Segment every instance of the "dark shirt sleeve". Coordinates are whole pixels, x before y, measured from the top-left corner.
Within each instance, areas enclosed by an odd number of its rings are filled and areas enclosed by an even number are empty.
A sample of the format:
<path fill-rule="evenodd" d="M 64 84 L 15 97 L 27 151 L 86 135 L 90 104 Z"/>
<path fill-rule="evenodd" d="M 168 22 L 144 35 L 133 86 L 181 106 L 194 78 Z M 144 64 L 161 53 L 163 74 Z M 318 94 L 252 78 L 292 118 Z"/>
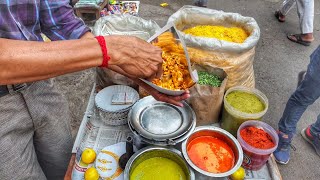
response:
<path fill-rule="evenodd" d="M 90 30 L 84 23 L 80 18 L 76 17 L 72 8 L 69 4 L 69 0 L 41 0 L 40 9 L 40 15 L 41 31 L 53 41 L 58 40 L 78 39 L 84 34 Z"/>

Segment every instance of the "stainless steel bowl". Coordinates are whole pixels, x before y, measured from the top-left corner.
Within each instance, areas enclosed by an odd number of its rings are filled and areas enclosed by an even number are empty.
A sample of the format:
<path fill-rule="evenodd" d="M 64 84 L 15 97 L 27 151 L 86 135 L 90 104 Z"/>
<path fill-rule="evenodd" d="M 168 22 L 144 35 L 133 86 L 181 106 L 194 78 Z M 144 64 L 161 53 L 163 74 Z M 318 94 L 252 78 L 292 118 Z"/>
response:
<path fill-rule="evenodd" d="M 194 122 L 189 130 L 182 136 L 174 139 L 158 140 L 151 139 L 145 138 L 144 137 L 139 135 L 139 134 L 132 126 L 130 121 L 128 121 L 128 125 L 130 129 L 136 137 L 143 141 L 145 143 L 158 146 L 172 146 L 176 145 L 181 142 L 183 141 L 192 134 L 196 126 L 196 121 L 194 121 Z"/>
<path fill-rule="evenodd" d="M 237 170 L 238 170 L 242 163 L 243 159 L 243 152 L 241 147 L 239 143 L 235 137 L 228 132 L 218 127 L 210 126 L 200 126 L 195 129 L 195 130 L 182 144 L 182 152 L 184 157 L 190 166 L 198 172 L 203 175 L 211 177 L 226 177 L 232 174 Z M 203 136 L 212 136 L 218 138 L 228 144 L 233 151 L 235 158 L 235 164 L 233 168 L 226 172 L 222 173 L 211 173 L 203 170 L 196 166 L 190 159 L 187 152 L 187 145 L 194 139 Z"/>
<path fill-rule="evenodd" d="M 138 132 L 139 135 L 147 139 L 152 140 L 161 141 L 165 141 L 169 139 L 176 139 L 182 136 L 188 132 L 192 127 L 196 120 L 195 114 L 191 107 L 185 102 L 183 102 L 184 107 L 180 107 L 167 103 L 161 102 L 156 100 L 151 96 L 149 96 L 144 98 L 137 101 L 130 111 L 128 115 L 128 120 L 134 130 Z"/>
<path fill-rule="evenodd" d="M 186 176 L 188 180 L 195 180 L 195 176 L 193 170 L 191 169 L 183 158 L 180 151 L 177 150 L 172 148 L 165 148 L 161 147 L 149 146 L 138 151 L 130 158 L 126 165 L 124 172 L 124 178 L 125 180 L 129 180 L 130 176 L 130 175 L 137 166 L 142 162 L 150 158 L 157 157 L 162 157 L 170 159 L 177 163 L 183 169 Z"/>

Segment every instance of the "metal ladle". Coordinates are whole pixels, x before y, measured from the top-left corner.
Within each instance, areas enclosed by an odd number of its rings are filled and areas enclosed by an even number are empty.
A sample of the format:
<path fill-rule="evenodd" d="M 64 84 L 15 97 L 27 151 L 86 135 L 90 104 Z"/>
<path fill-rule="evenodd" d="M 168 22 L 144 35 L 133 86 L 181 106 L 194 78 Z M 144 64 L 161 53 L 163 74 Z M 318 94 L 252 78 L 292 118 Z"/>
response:
<path fill-rule="evenodd" d="M 129 136 L 128 136 L 126 140 L 126 153 L 121 156 L 119 160 L 119 164 L 120 168 L 122 168 L 124 170 L 127 163 L 130 158 L 134 153 L 133 152 L 133 137 Z"/>

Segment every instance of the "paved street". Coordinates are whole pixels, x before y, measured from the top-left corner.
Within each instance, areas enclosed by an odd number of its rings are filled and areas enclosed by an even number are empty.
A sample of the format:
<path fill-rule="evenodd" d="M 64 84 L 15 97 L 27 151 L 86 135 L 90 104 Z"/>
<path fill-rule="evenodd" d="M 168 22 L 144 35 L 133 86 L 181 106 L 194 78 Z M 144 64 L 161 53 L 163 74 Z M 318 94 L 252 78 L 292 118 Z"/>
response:
<path fill-rule="evenodd" d="M 307 47 L 293 43 L 286 38 L 286 34 L 291 33 L 299 33 L 298 19 L 296 9 L 292 9 L 287 18 L 285 23 L 279 23 L 275 18 L 273 14 L 276 9 L 280 6 L 281 2 L 275 2 L 278 0 L 209 0 L 209 8 L 221 10 L 228 12 L 236 12 L 246 16 L 250 16 L 256 19 L 260 27 L 261 33 L 261 38 L 256 49 L 256 55 L 254 65 L 256 80 L 256 88 L 260 90 L 266 94 L 269 100 L 269 109 L 263 120 L 277 129 L 277 123 L 282 114 L 286 102 L 296 86 L 297 82 L 297 75 L 299 71 L 305 70 L 309 62 L 309 56 L 314 49 L 319 45 L 320 39 L 319 31 L 320 29 L 320 2 L 315 0 L 315 15 L 314 34 L 316 41 L 309 47 Z M 313 180 L 320 179 L 320 158 L 309 144 L 304 141 L 300 135 L 300 131 L 305 127 L 314 121 L 320 111 L 320 105 L 318 101 L 308 108 L 298 125 L 298 133 L 292 144 L 298 149 L 292 153 L 292 158 L 288 165 L 279 165 L 280 170 L 282 175 L 285 180 L 297 180 L 304 179 Z M 72 124 L 73 132 L 75 135 L 85 110 L 87 98 L 89 94 L 94 74 L 92 70 L 77 73 L 65 76 L 58 77 L 57 82 L 66 95 L 69 100 L 73 118 Z M 165 0 L 171 6 L 164 8 L 160 7 L 159 4 L 165 2 L 161 0 L 141 0 L 140 12 L 140 16 L 146 19 L 154 19 L 160 26 L 164 26 L 169 16 L 185 4 L 191 4 L 193 0 Z"/>

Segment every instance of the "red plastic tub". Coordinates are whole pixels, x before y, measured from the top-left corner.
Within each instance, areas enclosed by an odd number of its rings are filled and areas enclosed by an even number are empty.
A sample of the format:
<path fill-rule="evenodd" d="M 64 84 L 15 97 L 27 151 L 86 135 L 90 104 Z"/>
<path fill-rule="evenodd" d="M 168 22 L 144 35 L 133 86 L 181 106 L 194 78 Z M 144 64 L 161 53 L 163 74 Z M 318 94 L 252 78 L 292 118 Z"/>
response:
<path fill-rule="evenodd" d="M 262 168 L 265 164 L 269 158 L 272 153 L 276 150 L 278 142 L 279 141 L 278 136 L 275 130 L 269 125 L 263 122 L 259 121 L 250 120 L 243 123 L 239 128 L 237 132 L 237 139 L 239 142 L 243 150 L 244 154 L 242 165 L 245 168 L 251 170 L 258 170 Z M 271 136 L 272 139 L 275 144 L 275 146 L 269 149 L 261 149 L 253 147 L 243 140 L 240 134 L 240 131 L 245 128 L 252 126 L 262 129 Z"/>

